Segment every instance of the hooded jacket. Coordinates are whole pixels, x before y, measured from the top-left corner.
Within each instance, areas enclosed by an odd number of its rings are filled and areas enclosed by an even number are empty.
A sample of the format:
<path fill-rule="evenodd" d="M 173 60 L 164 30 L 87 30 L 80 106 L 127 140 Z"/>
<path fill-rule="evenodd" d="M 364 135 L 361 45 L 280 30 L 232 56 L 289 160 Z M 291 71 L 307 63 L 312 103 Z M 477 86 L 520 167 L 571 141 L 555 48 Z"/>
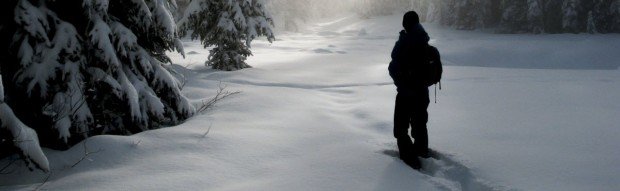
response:
<path fill-rule="evenodd" d="M 422 64 L 426 59 L 425 50 L 428 46 L 428 42 L 430 38 L 427 33 L 421 25 L 419 23 L 410 30 L 406 31 L 404 30 L 400 32 L 399 40 L 396 43 L 391 54 L 392 60 L 389 65 L 389 73 L 397 87 L 397 91 L 400 93 L 411 93 L 417 90 L 424 90 L 428 91 L 427 87 L 424 83 L 423 75 L 415 71 L 421 71 Z"/>

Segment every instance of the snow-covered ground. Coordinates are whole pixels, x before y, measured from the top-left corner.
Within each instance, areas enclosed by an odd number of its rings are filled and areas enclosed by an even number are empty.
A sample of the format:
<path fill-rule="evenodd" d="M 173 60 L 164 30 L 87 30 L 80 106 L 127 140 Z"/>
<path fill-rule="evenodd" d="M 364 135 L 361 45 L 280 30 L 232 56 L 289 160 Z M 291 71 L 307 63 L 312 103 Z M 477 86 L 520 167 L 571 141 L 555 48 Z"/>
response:
<path fill-rule="evenodd" d="M 253 46 L 254 56 L 248 62 L 256 68 L 233 72 L 214 71 L 202 66 L 208 52 L 197 42 L 186 42 L 187 59 L 174 56 L 175 63 L 189 68 L 180 70 L 189 77 L 184 92 L 197 103 L 214 95 L 220 82 L 229 90 L 242 92 L 220 102 L 215 109 L 191 119 L 179 126 L 145 132 L 132 136 L 99 136 L 91 138 L 67 151 L 46 150 L 52 172 L 45 184 L 41 184 L 48 176 L 39 172 L 28 172 L 19 168 L 11 174 L 0 175 L 0 190 L 31 189 L 37 188 L 53 190 L 477 190 L 620 190 L 620 141 L 617 137 L 620 133 L 620 76 L 619 65 L 620 35 L 505 35 L 451 30 L 432 25 L 427 26 L 433 44 L 439 48 L 446 64 L 442 90 L 437 92 L 437 104 L 431 103 L 429 124 L 430 146 L 441 154 L 441 160 L 424 159 L 422 172 L 412 170 L 393 156 L 396 148 L 392 133 L 392 120 L 395 90 L 387 73 L 390 52 L 400 27 L 400 15 L 366 20 L 350 17 L 318 23 L 302 33 L 284 33 L 272 44 L 257 40 Z M 94 152 L 72 168 L 85 154 L 85 150 Z"/>

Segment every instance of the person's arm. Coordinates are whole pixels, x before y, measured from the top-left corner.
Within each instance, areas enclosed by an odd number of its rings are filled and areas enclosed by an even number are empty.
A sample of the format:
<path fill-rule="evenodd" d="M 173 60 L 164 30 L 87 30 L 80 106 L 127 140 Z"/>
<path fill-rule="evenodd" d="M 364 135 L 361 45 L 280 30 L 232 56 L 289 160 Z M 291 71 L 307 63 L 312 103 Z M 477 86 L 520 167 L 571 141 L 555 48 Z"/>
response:
<path fill-rule="evenodd" d="M 389 72 L 390 75 L 394 82 L 394 83 L 397 87 L 401 87 L 402 83 L 404 82 L 403 77 L 404 79 L 402 63 L 402 59 L 400 59 L 401 44 L 400 42 L 396 42 L 391 54 L 392 61 L 390 63 L 388 68 Z"/>

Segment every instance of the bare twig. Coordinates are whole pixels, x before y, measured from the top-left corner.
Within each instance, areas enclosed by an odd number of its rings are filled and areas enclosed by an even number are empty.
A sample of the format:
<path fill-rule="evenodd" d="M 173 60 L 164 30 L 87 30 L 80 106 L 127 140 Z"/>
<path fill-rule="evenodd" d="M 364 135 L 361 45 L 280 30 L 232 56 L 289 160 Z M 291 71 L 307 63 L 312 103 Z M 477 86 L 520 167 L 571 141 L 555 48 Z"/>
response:
<path fill-rule="evenodd" d="M 132 145 L 134 147 L 138 147 L 142 140 L 141 139 L 137 141 L 134 141 Z"/>
<path fill-rule="evenodd" d="M 15 159 L 10 160 L 5 166 L 0 169 L 0 174 L 10 174 L 14 172 L 14 171 L 5 172 L 6 169 L 7 171 L 8 167 L 12 166 L 15 162 L 19 161 L 19 158 L 15 158 Z"/>
<path fill-rule="evenodd" d="M 64 104 L 61 104 L 61 106 L 54 104 L 54 102 L 47 104 L 43 107 L 43 111 L 52 118 L 54 124 L 60 120 L 66 117 L 71 116 L 75 116 L 81 107 L 82 108 L 86 103 L 86 100 L 84 94 L 79 90 L 83 89 L 83 85 L 79 82 L 77 85 L 78 88 L 71 88 L 67 91 L 66 95 L 67 95 L 64 99 Z M 74 102 L 74 97 L 78 95 L 78 100 Z"/>
<path fill-rule="evenodd" d="M 11 140 L 16 147 L 18 143 L 33 141 L 32 139 L 18 139 L 20 138 L 23 131 L 22 127 L 21 129 L 20 127 L 19 130 L 17 134 L 18 135 L 13 136 L 13 140 Z"/>
<path fill-rule="evenodd" d="M 212 99 L 208 100 L 204 100 L 203 99 L 202 104 L 197 110 L 199 113 L 203 113 L 214 107 L 217 102 L 230 96 L 241 93 L 239 92 L 241 91 L 235 91 L 233 92 L 226 90 L 226 86 L 223 86 L 220 81 L 218 92 L 217 90 L 216 94 Z"/>
<path fill-rule="evenodd" d="M 189 72 L 182 72 L 182 73 L 171 67 L 172 65 L 164 67 L 165 69 L 175 76 L 180 84 L 179 85 L 179 89 L 182 90 L 184 88 L 188 81 L 188 79 L 187 77 Z M 184 66 L 177 64 L 172 64 L 175 65 L 176 65 L 185 69 L 184 71 L 189 71 L 188 69 L 190 64 L 187 64 Z M 190 59 L 190 63 L 192 62 Z"/>
<path fill-rule="evenodd" d="M 13 143 L 17 144 L 18 143 L 29 142 L 34 140 L 29 139 L 27 140 L 13 140 Z"/>
<path fill-rule="evenodd" d="M 52 174 L 51 172 L 50 172 L 43 181 L 43 182 L 36 187 L 35 188 L 34 190 L 36 191 L 41 190 L 41 189 L 48 181 Z"/>
<path fill-rule="evenodd" d="M 90 151 L 87 147 L 86 142 L 87 144 L 87 140 L 86 139 L 83 143 L 84 150 L 84 154 L 78 161 L 74 163 L 71 167 L 72 168 L 76 166 L 81 162 L 86 159 L 88 159 L 88 156 L 95 153 L 101 152 L 104 149 L 101 149 L 101 148 L 96 151 Z"/>
<path fill-rule="evenodd" d="M 188 72 L 183 73 L 185 74 L 179 74 L 181 77 L 181 84 L 180 89 L 183 90 L 186 85 L 188 81 Z M 186 65 L 181 67 L 184 67 L 186 70 L 189 66 L 189 64 Z"/>
<path fill-rule="evenodd" d="M 204 133 L 202 137 L 205 138 L 206 138 L 208 134 L 209 134 L 212 127 L 212 123 L 211 123 L 208 128 L 206 132 Z"/>

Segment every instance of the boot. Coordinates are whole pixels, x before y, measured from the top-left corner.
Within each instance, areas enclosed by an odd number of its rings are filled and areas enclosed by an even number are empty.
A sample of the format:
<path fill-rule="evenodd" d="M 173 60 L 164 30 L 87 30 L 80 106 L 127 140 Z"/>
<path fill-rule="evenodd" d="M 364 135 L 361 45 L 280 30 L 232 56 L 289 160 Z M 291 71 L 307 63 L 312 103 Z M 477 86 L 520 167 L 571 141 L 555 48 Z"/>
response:
<path fill-rule="evenodd" d="M 416 170 L 420 170 L 421 168 L 421 162 L 419 158 L 415 156 L 411 158 L 406 160 L 403 160 L 403 162 L 412 168 Z"/>
<path fill-rule="evenodd" d="M 402 159 L 407 159 L 411 158 L 416 155 L 415 154 L 413 151 L 413 144 L 410 138 L 408 137 L 405 137 L 401 138 L 397 138 L 397 144 L 399 151 L 401 160 Z"/>
<path fill-rule="evenodd" d="M 414 169 L 419 170 L 421 167 L 421 163 L 419 159 L 414 151 L 413 144 L 410 138 L 408 137 L 404 137 L 406 138 L 398 138 L 397 141 L 397 145 L 399 149 L 399 152 L 401 160 Z"/>
<path fill-rule="evenodd" d="M 425 159 L 430 158 L 430 153 L 428 148 L 424 149 L 416 149 L 416 155 L 420 157 L 425 158 Z"/>

